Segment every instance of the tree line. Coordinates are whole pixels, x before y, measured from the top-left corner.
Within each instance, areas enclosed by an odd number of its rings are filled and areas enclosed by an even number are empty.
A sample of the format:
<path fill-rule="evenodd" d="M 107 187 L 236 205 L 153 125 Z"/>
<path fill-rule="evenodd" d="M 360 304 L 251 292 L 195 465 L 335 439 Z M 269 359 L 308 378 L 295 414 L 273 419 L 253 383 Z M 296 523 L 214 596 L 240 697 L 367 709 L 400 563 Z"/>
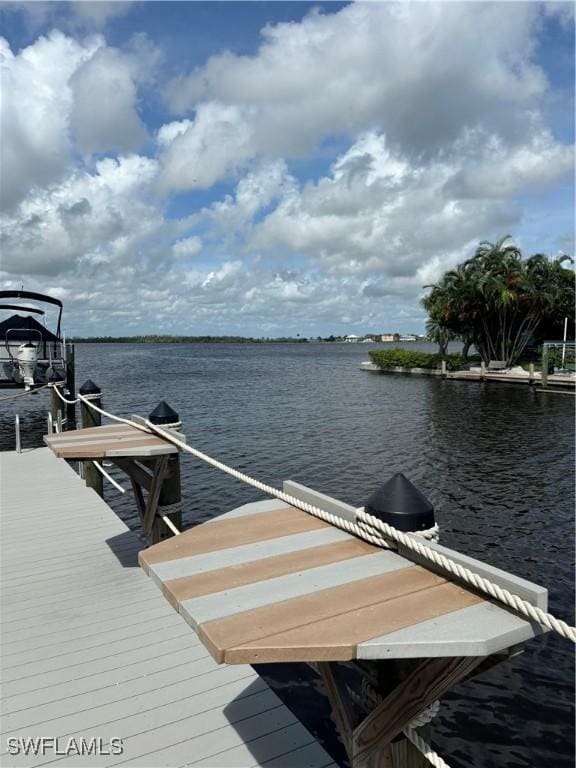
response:
<path fill-rule="evenodd" d="M 176 344 L 185 343 L 305 343 L 309 340 L 305 338 L 280 337 L 274 338 L 259 338 L 235 336 L 214 336 L 210 335 L 202 336 L 149 335 L 137 335 L 135 336 L 104 336 L 86 337 L 76 336 L 71 338 L 71 341 L 77 343 L 139 343 L 143 344 L 150 343 Z"/>

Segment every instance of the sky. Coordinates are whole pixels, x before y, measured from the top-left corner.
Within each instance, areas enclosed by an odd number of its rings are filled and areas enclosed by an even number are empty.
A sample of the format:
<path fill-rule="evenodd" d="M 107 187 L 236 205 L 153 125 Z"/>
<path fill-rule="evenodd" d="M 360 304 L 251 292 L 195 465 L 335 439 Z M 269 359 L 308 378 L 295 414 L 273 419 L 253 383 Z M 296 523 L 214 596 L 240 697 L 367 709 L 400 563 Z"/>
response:
<path fill-rule="evenodd" d="M 1 113 L 0 152 L 2 161 L 0 282 L 3 288 L 40 291 L 62 299 L 67 335 L 228 334 L 263 337 L 424 331 L 426 317 L 419 300 L 444 272 L 472 255 L 479 242 L 510 235 L 525 254 L 574 255 L 574 9 L 572 2 L 455 2 L 70 2 L 0 2 Z"/>

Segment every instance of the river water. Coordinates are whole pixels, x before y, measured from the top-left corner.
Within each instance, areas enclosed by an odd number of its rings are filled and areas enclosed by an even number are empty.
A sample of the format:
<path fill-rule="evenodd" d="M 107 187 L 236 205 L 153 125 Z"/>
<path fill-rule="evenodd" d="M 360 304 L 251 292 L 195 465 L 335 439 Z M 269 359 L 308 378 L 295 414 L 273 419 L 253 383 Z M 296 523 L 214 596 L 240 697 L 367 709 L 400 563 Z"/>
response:
<path fill-rule="evenodd" d="M 448 381 L 425 377 L 371 374 L 359 370 L 360 362 L 368 358 L 368 345 L 314 343 L 306 344 L 186 345 L 76 345 L 77 382 L 92 378 L 103 390 L 105 408 L 119 415 L 148 414 L 162 398 L 178 412 L 189 443 L 266 482 L 280 487 L 283 479 L 293 479 L 358 506 L 395 472 L 401 471 L 434 503 L 442 543 L 548 587 L 551 612 L 573 624 L 574 584 L 574 399 L 567 395 L 539 393 L 529 386 Z M 573 652 L 570 643 L 550 634 L 529 641 L 523 654 L 447 694 L 433 726 L 435 745 L 453 768 L 523 768 L 527 766 L 558 768 L 573 766 Z M 261 670 L 277 692 L 342 765 L 343 757 L 319 681 L 305 665 L 273 665 Z M 259 497 L 257 492 L 183 455 L 182 472 L 186 527 Z M 22 417 L 24 446 L 40 444 L 47 404 L 45 393 L 3 404 L 0 414 L 0 450 L 13 449 L 13 419 L 16 408 Z M 131 527 L 138 528 L 135 508 L 128 492 L 124 498 L 108 487 L 105 498 Z"/>

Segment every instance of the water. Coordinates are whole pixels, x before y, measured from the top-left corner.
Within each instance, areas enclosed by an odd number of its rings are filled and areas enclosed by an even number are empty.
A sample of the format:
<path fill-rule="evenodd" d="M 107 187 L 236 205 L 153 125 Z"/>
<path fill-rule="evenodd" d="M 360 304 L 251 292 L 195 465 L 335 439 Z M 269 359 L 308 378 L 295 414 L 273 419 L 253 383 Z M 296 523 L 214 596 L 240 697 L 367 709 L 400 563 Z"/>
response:
<path fill-rule="evenodd" d="M 443 544 L 549 587 L 551 612 L 573 624 L 574 458 L 574 399 L 566 395 L 539 394 L 527 386 L 485 384 L 365 373 L 357 367 L 367 356 L 368 345 L 322 344 L 268 345 L 78 345 L 76 351 L 77 382 L 92 378 L 103 388 L 105 408 L 120 415 L 147 414 L 163 398 L 179 413 L 187 439 L 197 447 L 274 486 L 290 478 L 359 506 L 392 473 L 402 470 L 435 505 Z M 435 745 L 454 768 L 523 768 L 527 766 L 573 766 L 573 653 L 570 643 L 550 634 L 528 642 L 523 654 L 447 694 L 433 728 Z M 281 696 L 340 763 L 344 760 L 317 677 L 304 665 L 272 665 L 262 671 Z M 186 526 L 257 498 L 259 493 L 183 455 L 182 470 Z M 40 443 L 48 399 L 43 393 L 16 401 L 23 425 L 24 446 Z M 107 488 L 107 500 L 131 527 L 139 527 L 132 499 Z M 14 404 L 2 402 L 0 449 L 12 449 Z M 121 472 L 113 474 L 127 486 Z"/>

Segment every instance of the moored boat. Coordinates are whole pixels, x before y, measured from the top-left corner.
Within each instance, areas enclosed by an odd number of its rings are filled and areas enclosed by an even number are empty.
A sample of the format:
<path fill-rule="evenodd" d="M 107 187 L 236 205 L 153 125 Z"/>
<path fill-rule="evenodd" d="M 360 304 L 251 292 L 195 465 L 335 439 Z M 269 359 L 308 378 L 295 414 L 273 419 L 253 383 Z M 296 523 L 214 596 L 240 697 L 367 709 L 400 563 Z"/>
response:
<path fill-rule="evenodd" d="M 3 387 L 22 387 L 29 389 L 45 384 L 54 371 L 63 379 L 65 367 L 65 342 L 61 328 L 63 306 L 60 300 L 44 294 L 21 290 L 0 290 L 0 311 L 16 310 L 16 313 L 0 322 L 0 364 L 5 378 L 0 380 Z M 58 311 L 55 332 L 45 326 L 46 309 L 36 306 L 36 303 L 56 306 Z M 28 302 L 33 302 L 33 306 L 9 302 L 22 299 Z M 44 324 L 40 323 L 33 315 L 43 318 Z"/>

